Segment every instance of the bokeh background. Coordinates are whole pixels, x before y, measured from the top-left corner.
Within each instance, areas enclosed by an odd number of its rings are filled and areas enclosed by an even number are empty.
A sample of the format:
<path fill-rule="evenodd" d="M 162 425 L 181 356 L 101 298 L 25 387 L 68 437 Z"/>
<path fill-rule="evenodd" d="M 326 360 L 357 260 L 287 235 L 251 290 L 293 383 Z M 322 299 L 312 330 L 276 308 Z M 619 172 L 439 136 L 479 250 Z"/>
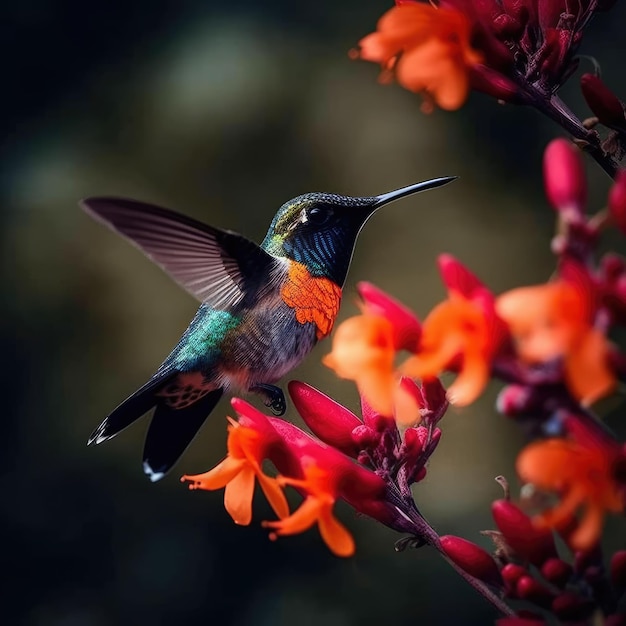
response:
<path fill-rule="evenodd" d="M 76 206 L 81 197 L 100 194 L 129 196 L 175 208 L 195 217 L 260 241 L 275 210 L 289 197 L 315 190 L 369 196 L 436 175 L 460 175 L 455 185 L 394 204 L 377 214 L 362 233 L 346 287 L 342 318 L 354 313 L 355 282 L 369 279 L 424 314 L 444 295 L 434 264 L 438 252 L 457 254 L 497 291 L 546 279 L 553 267 L 549 249 L 554 219 L 542 195 L 541 156 L 546 142 L 560 131 L 531 110 L 505 106 L 475 93 L 460 112 L 422 115 L 419 98 L 395 86 L 379 86 L 376 66 L 349 61 L 347 52 L 374 24 L 389 2 L 245 0 L 232 3 L 192 0 L 114 0 L 104 3 L 32 0 L 2 4 L 0 26 L 2 81 L 0 159 L 3 395 L 0 511 L 3 530 L 1 608 L 2 624 L 31 626 L 188 625 L 328 626 L 489 624 L 494 611 L 429 549 L 395 554 L 395 534 L 345 508 L 341 515 L 356 537 L 359 551 L 351 561 L 329 555 L 316 531 L 272 543 L 258 522 L 271 514 L 259 497 L 252 527 L 237 528 L 223 511 L 221 493 L 189 492 L 177 481 L 181 472 L 200 472 L 216 464 L 224 454 L 226 402 L 222 403 L 171 476 L 153 486 L 142 476 L 140 459 L 146 419 L 106 445 L 87 449 L 86 438 L 107 412 L 143 382 L 167 354 L 195 311 L 196 303 L 132 247 L 87 217 Z M 447 415 L 443 440 L 425 481 L 414 490 L 421 509 L 441 533 L 458 533 L 489 546 L 479 530 L 492 527 L 488 504 L 501 494 L 492 477 L 502 473 L 514 480 L 513 462 L 523 438 L 514 425 L 495 415 L 493 403 L 498 387 L 495 383 L 475 407 Z M 624 4 L 593 20 L 581 51 L 600 60 L 607 83 L 626 97 Z M 351 383 L 338 381 L 319 362 L 329 343 L 322 344 L 292 376 L 312 383 L 356 409 L 358 400 Z M 609 179 L 589 164 L 591 207 L 600 208 L 606 196 Z M 581 115 L 586 115 L 574 77 L 563 95 Z"/>

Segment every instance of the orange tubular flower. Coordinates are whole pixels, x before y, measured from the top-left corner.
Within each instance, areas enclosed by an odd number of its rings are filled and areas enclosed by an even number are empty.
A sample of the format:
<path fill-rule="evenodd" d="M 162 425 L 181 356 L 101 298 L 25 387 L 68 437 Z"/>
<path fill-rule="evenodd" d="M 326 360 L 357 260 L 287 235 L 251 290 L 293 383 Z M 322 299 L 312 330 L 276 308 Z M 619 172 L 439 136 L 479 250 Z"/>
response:
<path fill-rule="evenodd" d="M 602 332 L 592 326 L 595 303 L 594 289 L 584 269 L 572 261 L 561 267 L 562 277 L 548 284 L 515 289 L 501 295 L 497 300 L 497 311 L 508 325 L 514 340 L 517 353 L 520 359 L 530 364 L 539 364 L 559 358 L 563 359 L 565 381 L 571 393 L 582 402 L 588 404 L 609 393 L 616 385 L 616 378 L 608 363 L 609 342 Z"/>
<path fill-rule="evenodd" d="M 420 92 L 425 96 L 424 111 L 432 111 L 434 103 L 445 110 L 456 110 L 463 105 L 468 95 L 470 79 L 470 69 L 481 62 L 482 56 L 470 46 L 470 20 L 461 12 L 451 8 L 439 8 L 429 4 L 411 3 L 397 5 L 383 15 L 377 26 L 377 32 L 368 35 L 359 42 L 358 57 L 381 64 L 387 74 L 393 70 L 399 84 L 412 91 Z"/>
<path fill-rule="evenodd" d="M 382 416 L 399 418 L 407 425 L 413 425 L 419 418 L 419 408 L 399 385 L 399 377 L 394 366 L 396 350 L 416 350 L 421 332 L 420 322 L 411 311 L 382 291 L 368 283 L 359 283 L 358 290 L 363 301 L 361 307 L 364 314 L 348 319 L 340 325 L 334 335 L 332 352 L 322 359 L 324 364 L 334 370 L 339 377 L 355 381 L 360 393 L 374 410 Z"/>
<path fill-rule="evenodd" d="M 334 370 L 338 377 L 355 381 L 361 395 L 365 396 L 376 411 L 385 416 L 393 416 L 393 397 L 397 382 L 394 370 L 394 362 L 395 352 L 393 344 L 393 331 L 391 323 L 382 316 L 363 314 L 348 319 L 339 326 L 333 338 L 332 352 L 323 358 L 323 364 Z"/>
<path fill-rule="evenodd" d="M 189 489 L 217 490 L 225 487 L 224 502 L 226 509 L 236 524 L 247 525 L 252 521 L 252 501 L 255 481 L 255 477 L 277 516 L 283 518 L 289 515 L 288 503 L 277 480 L 264 474 L 261 468 L 262 461 L 267 457 L 269 449 L 280 439 L 265 416 L 257 412 L 254 418 L 242 415 L 239 423 L 229 417 L 228 438 L 228 455 L 220 464 L 206 473 L 195 475 L 184 475 L 180 480 L 189 482 Z"/>
<path fill-rule="evenodd" d="M 331 472 L 319 466 L 313 458 L 303 457 L 302 464 L 304 479 L 298 479 L 279 477 L 279 483 L 283 486 L 290 485 L 306 493 L 305 499 L 301 506 L 290 516 L 277 521 L 263 522 L 263 526 L 274 530 L 269 537 L 275 539 L 279 536 L 298 534 L 305 531 L 317 523 L 322 538 L 332 552 L 337 556 L 346 557 L 352 556 L 355 551 L 355 544 L 350 532 L 333 516 L 333 508 L 337 498 L 334 476 Z"/>
<path fill-rule="evenodd" d="M 528 445 L 519 455 L 517 461 L 517 471 L 521 479 L 541 490 L 557 492 L 561 498 L 559 505 L 533 518 L 535 523 L 566 532 L 568 543 L 572 549 L 585 551 L 593 548 L 600 538 L 605 512 L 621 512 L 624 507 L 622 494 L 615 478 L 615 465 L 619 451 L 592 441 L 581 442 L 562 439 L 550 439 Z M 582 513 L 578 522 L 575 517 L 580 508 Z"/>
<path fill-rule="evenodd" d="M 489 380 L 491 360 L 504 335 L 501 321 L 495 316 L 493 295 L 470 272 L 450 255 L 442 255 L 439 260 L 441 274 L 448 289 L 449 298 L 433 309 L 423 323 L 421 343 L 417 355 L 408 359 L 401 369 L 406 376 L 422 378 L 434 378 L 447 369 L 459 370 L 456 381 L 448 388 L 448 398 L 450 402 L 459 406 L 466 406 L 476 399 Z"/>

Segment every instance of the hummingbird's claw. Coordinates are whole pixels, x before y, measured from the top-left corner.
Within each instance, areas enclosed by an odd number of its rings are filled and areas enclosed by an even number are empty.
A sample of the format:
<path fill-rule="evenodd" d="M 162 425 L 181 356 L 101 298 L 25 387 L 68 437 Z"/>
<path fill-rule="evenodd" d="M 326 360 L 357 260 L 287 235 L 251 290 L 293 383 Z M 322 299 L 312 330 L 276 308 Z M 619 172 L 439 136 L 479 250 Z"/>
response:
<path fill-rule="evenodd" d="M 259 384 L 250 388 L 250 391 L 259 394 L 263 399 L 265 406 L 271 409 L 275 416 L 282 416 L 286 411 L 286 400 L 282 389 L 276 386 L 268 384 Z"/>

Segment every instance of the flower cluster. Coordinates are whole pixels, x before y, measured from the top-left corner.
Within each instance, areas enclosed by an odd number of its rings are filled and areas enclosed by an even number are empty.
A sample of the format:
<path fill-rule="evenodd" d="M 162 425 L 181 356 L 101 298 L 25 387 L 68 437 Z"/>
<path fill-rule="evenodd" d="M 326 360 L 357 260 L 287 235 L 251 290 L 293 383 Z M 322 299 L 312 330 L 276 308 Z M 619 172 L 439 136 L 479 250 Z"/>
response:
<path fill-rule="evenodd" d="M 452 111 L 464 105 L 470 88 L 489 94 L 502 102 L 531 105 L 554 120 L 581 142 L 593 157 L 612 175 L 616 172 L 616 161 L 622 158 L 626 141 L 626 121 L 624 105 L 596 74 L 584 74 L 581 79 L 582 92 L 595 118 L 583 121 L 577 118 L 556 95 L 559 88 L 575 71 L 579 62 L 576 53 L 587 25 L 595 13 L 609 9 L 612 3 L 599 0 L 584 0 L 574 3 L 556 1 L 534 2 L 530 0 L 499 1 L 440 0 L 430 3 L 419 0 L 396 0 L 396 5 L 380 18 L 375 32 L 363 38 L 351 56 L 381 64 L 383 70 L 381 81 L 390 83 L 393 78 L 406 89 L 423 94 L 423 110 L 430 113 L 435 105 Z M 592 128 L 598 124 L 604 125 L 611 132 L 604 142 Z"/>
<path fill-rule="evenodd" d="M 554 140 L 544 154 L 544 179 L 547 198 L 558 217 L 558 231 L 551 245 L 557 259 L 556 271 L 548 282 L 494 294 L 469 269 L 448 254 L 439 257 L 439 267 L 448 296 L 421 321 L 410 309 L 370 283 L 359 284 L 361 314 L 344 321 L 335 331 L 331 352 L 323 360 L 339 377 L 355 381 L 361 396 L 361 418 L 305 382 L 291 381 L 289 391 L 293 404 L 313 435 L 280 418 L 266 416 L 239 398 L 231 402 L 239 420 L 229 418 L 227 458 L 205 474 L 182 477 L 192 489 L 225 489 L 224 505 L 236 524 L 251 523 L 253 487 L 257 481 L 278 519 L 263 522 L 272 539 L 305 531 L 316 524 L 325 543 L 338 556 L 351 556 L 356 549 L 352 535 L 333 513 L 337 500 L 407 536 L 396 543 L 397 550 L 428 545 L 435 549 L 470 583 L 507 616 L 498 622 L 503 626 L 542 624 L 546 612 L 565 623 L 584 623 L 599 612 L 612 624 L 620 624 L 619 602 L 626 589 L 626 550 L 614 553 L 608 573 L 602 567 L 600 541 L 605 515 L 626 510 L 626 449 L 589 410 L 593 402 L 611 393 L 626 376 L 626 357 L 608 338 L 613 327 L 626 325 L 626 260 L 609 253 L 596 262 L 595 251 L 602 229 L 612 224 L 626 232 L 626 174 L 620 174 L 610 191 L 606 209 L 590 218 L 585 214 L 587 190 L 579 150 L 566 140 Z M 426 477 L 426 467 L 441 438 L 440 423 L 450 403 L 463 407 L 473 402 L 493 377 L 506 382 L 497 402 L 500 412 L 521 422 L 532 440 L 517 456 L 516 471 L 524 487 L 519 503 L 512 502 L 504 478 L 505 497 L 493 503 L 492 511 L 497 530 L 483 532 L 494 540 L 494 555 L 464 538 L 436 533 L 416 505 L 411 486 Z M 515 614 L 502 599 L 526 600 L 535 609 Z M 304 500 L 291 513 L 284 489 L 293 487 Z M 556 550 L 555 533 L 573 553 L 569 560 Z M 438 377 L 446 371 L 457 375 L 446 391 Z M 264 462 L 271 462 L 279 475 L 266 474 Z"/>
<path fill-rule="evenodd" d="M 445 392 L 437 380 L 420 387 L 408 379 L 401 383 L 406 394 L 412 396 L 423 414 L 422 424 L 399 431 L 393 418 L 379 414 L 364 401 L 362 419 L 318 390 L 304 383 L 292 381 L 289 386 L 290 395 L 300 415 L 318 438 L 314 437 L 283 419 L 265 416 L 245 401 L 236 398 L 231 401 L 239 420 L 228 419 L 228 456 L 213 469 L 203 474 L 182 476 L 192 489 L 215 490 L 225 488 L 224 502 L 226 510 L 237 524 L 248 525 L 252 518 L 251 504 L 256 480 L 279 520 L 262 523 L 271 530 L 271 538 L 303 532 L 317 523 L 323 539 L 333 553 L 339 556 L 351 556 L 355 548 L 351 535 L 333 515 L 334 504 L 339 499 L 346 501 L 356 510 L 398 531 L 422 535 L 422 521 L 411 494 L 410 485 L 423 479 L 426 474 L 425 464 L 437 445 L 441 434 L 435 425 L 447 408 Z M 289 485 L 305 497 L 300 507 L 290 515 L 283 489 Z M 268 459 L 280 473 L 277 477 L 268 476 L 261 467 Z M 425 543 L 432 540 L 424 534 Z"/>

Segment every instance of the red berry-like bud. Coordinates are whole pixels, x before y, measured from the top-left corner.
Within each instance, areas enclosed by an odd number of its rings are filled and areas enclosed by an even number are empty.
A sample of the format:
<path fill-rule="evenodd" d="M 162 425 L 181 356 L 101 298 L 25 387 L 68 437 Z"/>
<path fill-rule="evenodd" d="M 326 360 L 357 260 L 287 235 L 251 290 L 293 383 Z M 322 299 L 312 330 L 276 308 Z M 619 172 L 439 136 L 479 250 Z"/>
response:
<path fill-rule="evenodd" d="M 626 550 L 621 550 L 614 553 L 610 562 L 610 577 L 612 585 L 620 592 L 626 591 Z"/>
<path fill-rule="evenodd" d="M 527 569 L 519 565 L 511 563 L 507 563 L 501 570 L 501 575 L 508 590 L 514 590 L 518 581 L 522 576 L 529 575 L 529 573 Z"/>
<path fill-rule="evenodd" d="M 495 585 L 499 585 L 503 582 L 497 566 L 491 555 L 482 548 L 475 544 L 465 539 L 455 536 L 448 535 L 440 537 L 440 543 L 446 555 L 457 565 L 472 576 L 489 584 Z"/>
<path fill-rule="evenodd" d="M 588 599 L 582 598 L 571 592 L 565 592 L 553 599 L 551 611 L 559 618 L 563 620 L 572 621 L 584 620 L 591 615 L 595 608 L 594 603 Z"/>
<path fill-rule="evenodd" d="M 523 576 L 518 581 L 516 587 L 516 593 L 519 598 L 536 604 L 545 608 L 552 606 L 553 594 L 543 585 L 538 582 L 530 576 Z"/>
<path fill-rule="evenodd" d="M 584 207 L 586 202 L 587 188 L 583 162 L 578 149 L 569 141 L 565 139 L 556 139 L 549 144 L 544 152 L 543 169 L 546 195 L 553 208 L 559 212 L 567 222 L 573 223 L 582 221 Z"/>
<path fill-rule="evenodd" d="M 551 529 L 536 528 L 528 516 L 518 507 L 510 501 L 501 499 L 496 501 L 492 505 L 492 514 L 495 522 L 511 549 L 521 557 L 536 565 L 540 565 L 549 558 L 557 556 Z"/>
<path fill-rule="evenodd" d="M 606 85 L 599 77 L 585 72 L 581 77 L 580 82 L 583 95 L 590 109 L 603 125 L 623 127 L 626 125 L 626 118 L 623 104 L 619 99 Z"/>
<path fill-rule="evenodd" d="M 568 563 L 558 558 L 550 558 L 542 565 L 541 570 L 542 576 L 549 582 L 559 587 L 564 587 L 570 579 L 573 572 L 572 566 Z"/>
<path fill-rule="evenodd" d="M 608 206 L 610 213 L 618 228 L 626 235 L 626 170 L 620 170 L 617 174 L 615 181 L 609 192 L 608 201 Z"/>
<path fill-rule="evenodd" d="M 380 434 L 368 426 L 361 424 L 353 429 L 351 433 L 351 437 L 356 447 L 360 450 L 372 447 L 377 445 L 380 439 Z"/>

